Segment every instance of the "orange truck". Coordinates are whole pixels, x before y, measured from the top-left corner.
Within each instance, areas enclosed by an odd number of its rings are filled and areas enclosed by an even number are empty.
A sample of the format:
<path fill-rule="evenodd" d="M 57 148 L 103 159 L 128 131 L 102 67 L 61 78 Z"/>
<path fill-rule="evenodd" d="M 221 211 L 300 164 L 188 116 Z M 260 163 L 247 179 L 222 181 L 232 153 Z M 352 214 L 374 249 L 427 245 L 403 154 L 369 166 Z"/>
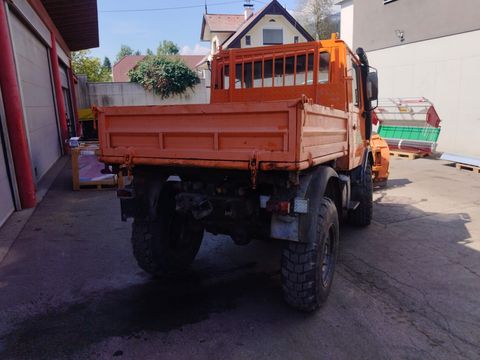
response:
<path fill-rule="evenodd" d="M 101 160 L 116 171 L 133 174 L 132 184 L 116 192 L 120 199 L 122 220 L 133 218 L 132 241 L 134 254 L 140 267 L 154 276 L 165 276 L 181 271 L 190 265 L 198 251 L 205 231 L 230 235 L 236 244 L 245 245 L 252 239 L 277 239 L 284 244 L 281 263 L 282 285 L 286 302 L 299 310 L 312 311 L 319 307 L 327 298 L 331 288 L 339 245 L 339 223 L 346 220 L 355 225 L 366 226 L 372 221 L 372 156 L 369 145 L 372 103 L 377 97 L 377 74 L 370 66 L 363 50 L 359 48 L 355 54 L 344 43 L 333 35 L 331 40 L 243 49 L 221 50 L 214 56 L 211 66 L 211 103 L 194 105 L 106 107 L 97 108 Z"/>

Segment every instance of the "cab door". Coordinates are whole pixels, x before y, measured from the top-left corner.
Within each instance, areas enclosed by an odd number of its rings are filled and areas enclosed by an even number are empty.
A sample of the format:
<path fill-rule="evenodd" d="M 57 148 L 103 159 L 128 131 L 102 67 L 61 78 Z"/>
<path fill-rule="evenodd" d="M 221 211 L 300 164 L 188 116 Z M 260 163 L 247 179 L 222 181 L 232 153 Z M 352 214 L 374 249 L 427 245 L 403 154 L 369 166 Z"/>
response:
<path fill-rule="evenodd" d="M 350 130 L 349 133 L 349 168 L 351 169 L 361 165 L 365 146 L 365 122 L 363 116 L 363 105 L 361 87 L 361 81 L 360 64 L 356 58 L 349 52 L 347 52 L 347 88 L 347 94 Z"/>

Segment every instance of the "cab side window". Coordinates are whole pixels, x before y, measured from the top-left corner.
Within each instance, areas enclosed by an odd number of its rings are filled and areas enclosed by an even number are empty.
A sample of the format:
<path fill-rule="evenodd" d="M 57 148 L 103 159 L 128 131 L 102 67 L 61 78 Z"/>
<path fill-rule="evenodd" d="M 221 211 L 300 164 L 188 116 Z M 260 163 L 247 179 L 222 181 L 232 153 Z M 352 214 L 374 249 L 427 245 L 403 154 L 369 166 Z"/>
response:
<path fill-rule="evenodd" d="M 354 105 L 358 107 L 359 105 L 359 95 L 360 97 L 359 90 L 359 68 L 357 64 L 353 63 L 352 64 L 352 75 L 353 79 L 352 84 L 352 93 L 353 101 Z"/>
<path fill-rule="evenodd" d="M 319 63 L 318 79 L 318 83 L 323 84 L 328 83 L 329 81 L 329 72 L 330 58 L 330 54 L 327 52 L 320 52 Z"/>
<path fill-rule="evenodd" d="M 352 61 L 352 57 L 349 53 L 347 56 L 347 75 L 352 77 L 352 83 L 351 81 L 352 90 L 351 88 L 352 96 L 352 100 L 353 104 L 357 107 L 359 106 L 359 70 L 358 65 L 357 65 Z"/>

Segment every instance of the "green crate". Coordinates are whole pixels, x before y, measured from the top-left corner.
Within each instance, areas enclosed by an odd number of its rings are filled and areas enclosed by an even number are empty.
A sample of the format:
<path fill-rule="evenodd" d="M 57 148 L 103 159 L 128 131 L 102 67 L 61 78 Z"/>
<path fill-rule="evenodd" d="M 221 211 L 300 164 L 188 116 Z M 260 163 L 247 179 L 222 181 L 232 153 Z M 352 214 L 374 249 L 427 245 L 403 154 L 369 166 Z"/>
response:
<path fill-rule="evenodd" d="M 384 138 L 397 139 L 426 141 L 437 142 L 440 132 L 440 128 L 426 127 L 420 127 L 398 126 L 380 125 L 378 131 L 379 135 Z"/>

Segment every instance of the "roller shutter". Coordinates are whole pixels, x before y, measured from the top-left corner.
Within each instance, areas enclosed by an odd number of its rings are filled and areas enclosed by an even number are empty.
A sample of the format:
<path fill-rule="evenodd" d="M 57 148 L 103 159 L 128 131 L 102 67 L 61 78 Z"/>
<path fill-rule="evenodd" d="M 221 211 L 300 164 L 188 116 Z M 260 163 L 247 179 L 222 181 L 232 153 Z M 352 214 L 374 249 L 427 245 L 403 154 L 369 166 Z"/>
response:
<path fill-rule="evenodd" d="M 61 155 L 61 151 L 51 75 L 48 49 L 21 21 L 18 17 L 11 13 L 10 20 L 10 26 L 22 97 L 33 172 L 37 181 L 43 176 Z"/>
<path fill-rule="evenodd" d="M 2 100 L 2 96 L 0 91 L 0 225 L 1 227 L 6 220 L 14 210 L 14 204 L 10 182 L 9 174 L 7 170 L 8 163 L 6 156 L 6 142 L 4 136 L 6 136 L 5 132 L 4 121 L 5 121 Z"/>

